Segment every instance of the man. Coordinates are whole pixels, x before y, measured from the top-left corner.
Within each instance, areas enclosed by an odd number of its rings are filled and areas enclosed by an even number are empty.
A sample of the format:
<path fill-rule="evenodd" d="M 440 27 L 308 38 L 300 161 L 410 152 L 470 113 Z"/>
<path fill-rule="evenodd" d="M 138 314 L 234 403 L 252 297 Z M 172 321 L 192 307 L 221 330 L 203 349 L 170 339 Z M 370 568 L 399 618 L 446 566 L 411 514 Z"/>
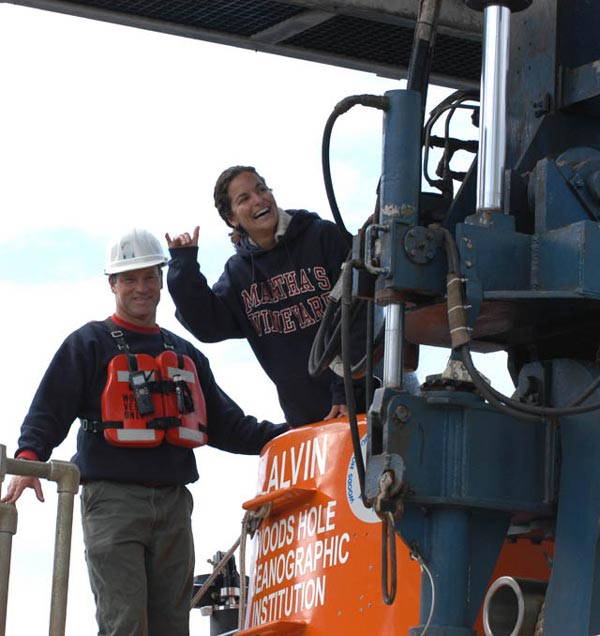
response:
<path fill-rule="evenodd" d="M 63 441 L 76 417 L 81 421 L 74 461 L 80 469 L 82 486 L 81 509 L 88 572 L 96 603 L 99 636 L 187 636 L 194 564 L 193 538 L 191 531 L 192 498 L 185 485 L 199 478 L 192 449 L 205 443 L 233 453 L 258 454 L 265 443 L 288 428 L 248 416 L 217 386 L 205 356 L 183 339 L 157 326 L 156 311 L 163 283 L 162 268 L 167 262 L 159 241 L 146 230 L 133 229 L 108 247 L 105 271 L 116 302 L 115 312 L 108 320 L 90 322 L 69 335 L 55 355 L 42 380 L 22 426 L 16 457 L 47 462 L 53 449 Z M 38 478 L 15 476 L 2 502 L 15 503 L 26 487 L 34 488 L 39 500 L 44 501 Z"/>

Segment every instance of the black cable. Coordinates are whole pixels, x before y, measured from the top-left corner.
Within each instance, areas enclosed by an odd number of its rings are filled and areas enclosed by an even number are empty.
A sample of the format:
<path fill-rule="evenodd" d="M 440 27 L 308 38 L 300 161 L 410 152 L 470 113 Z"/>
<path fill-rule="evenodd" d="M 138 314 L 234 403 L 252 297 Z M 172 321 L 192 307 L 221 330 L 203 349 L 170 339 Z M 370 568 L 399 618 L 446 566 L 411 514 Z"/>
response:
<path fill-rule="evenodd" d="M 327 196 L 334 219 L 340 231 L 350 247 L 352 243 L 352 234 L 347 230 L 338 207 L 332 182 L 330 160 L 330 150 L 331 136 L 334 124 L 338 117 L 347 112 L 351 108 L 356 105 L 361 105 L 367 107 L 375 108 L 386 111 L 389 107 L 389 101 L 387 97 L 372 95 L 357 95 L 346 97 L 335 106 L 326 123 L 323 135 L 322 144 L 322 164 L 324 183 Z"/>
<path fill-rule="evenodd" d="M 577 415 L 594 411 L 600 409 L 600 402 L 584 405 L 577 405 L 588 397 L 600 384 L 600 377 L 595 381 L 567 407 L 550 407 L 527 404 L 506 396 L 489 385 L 483 378 L 474 365 L 471 355 L 469 345 L 465 344 L 458 348 L 462 361 L 474 384 L 484 398 L 503 412 L 512 416 L 531 421 L 537 421 L 553 417 Z M 459 254 L 454 239 L 449 231 L 444 228 L 439 228 L 444 240 L 449 272 L 459 274 Z"/>
<path fill-rule="evenodd" d="M 326 370 L 338 351 L 338 343 L 336 337 L 336 331 L 327 341 L 327 335 L 335 317 L 336 307 L 337 304 L 331 293 L 327 301 L 326 307 L 310 351 L 308 363 L 308 369 L 310 377 L 315 377 L 321 374 Z"/>
<path fill-rule="evenodd" d="M 328 298 L 326 307 L 309 354 L 308 365 L 309 376 L 315 377 L 323 373 L 340 352 L 341 348 L 341 313 L 339 305 L 341 299 L 332 292 Z M 351 314 L 351 320 L 355 319 L 357 314 L 362 310 L 362 301 L 358 300 L 352 301 Z M 362 368 L 364 358 L 352 370 L 353 379 L 359 379 L 362 375 Z"/>
<path fill-rule="evenodd" d="M 341 275 L 328 298 L 324 314 L 322 318 L 309 355 L 308 370 L 311 377 L 316 377 L 327 369 L 340 350 L 340 340 L 339 323 L 341 315 L 337 307 L 341 297 L 341 292 L 338 288 L 338 281 L 341 288 Z M 373 345 L 363 358 L 352 367 L 352 379 L 359 379 L 363 377 L 372 377 L 367 369 L 368 365 L 372 366 L 380 361 L 383 356 L 385 333 L 385 323 L 382 322 L 373 340 Z M 356 299 L 353 311 L 353 318 L 361 311 L 365 302 L 373 302 L 362 299 Z M 371 218 L 377 219 L 379 211 L 379 192 L 378 190 L 375 209 Z M 367 325 L 367 332 L 372 339 L 372 331 Z M 361 230 L 366 228 L 370 221 L 370 219 L 365 222 Z M 367 342 L 367 349 L 371 344 L 370 338 Z M 353 256 L 350 252 L 348 259 Z"/>
<path fill-rule="evenodd" d="M 362 452 L 356 412 L 356 402 L 352 383 L 351 362 L 351 333 L 350 329 L 351 321 L 352 295 L 352 261 L 346 261 L 342 271 L 342 294 L 341 341 L 342 361 L 344 373 L 344 385 L 351 437 L 362 501 L 366 507 L 370 507 L 365 496 L 365 467 Z"/>
<path fill-rule="evenodd" d="M 325 188 L 332 213 L 337 226 L 350 247 L 352 243 L 352 236 L 344 224 L 336 199 L 331 176 L 330 156 L 330 146 L 333 127 L 337 118 L 356 105 L 361 105 L 386 111 L 389 107 L 389 98 L 373 95 L 353 95 L 345 98 L 337 104 L 327 120 L 323 134 L 322 149 L 322 165 Z M 329 297 L 326 309 L 310 352 L 308 366 L 309 374 L 314 377 L 324 372 L 339 352 L 340 344 L 340 337 L 339 324 L 334 327 L 340 316 L 335 307 L 337 299 L 333 293 Z M 352 375 L 354 379 L 359 379 L 367 373 L 367 355 L 352 368 Z M 376 355 L 382 356 L 383 348 L 384 332 L 382 328 L 375 338 L 374 350 Z M 363 301 L 358 300 L 353 315 L 359 312 Z M 378 215 L 378 201 L 374 215 Z"/>
<path fill-rule="evenodd" d="M 511 417 L 515 417 L 529 421 L 539 422 L 542 418 L 532 415 L 528 415 L 507 406 L 502 401 L 498 400 L 490 390 L 491 388 L 479 373 L 473 364 L 468 345 L 463 345 L 458 351 L 461 356 L 462 361 L 473 383 L 483 397 L 498 410 Z"/>
<path fill-rule="evenodd" d="M 516 412 L 536 416 L 540 419 L 555 417 L 579 415 L 600 409 L 600 402 L 585 405 L 561 407 L 547 407 L 528 404 L 516 400 L 504 395 L 489 385 L 483 379 L 474 366 L 468 347 L 465 347 L 462 353 L 463 357 L 463 361 L 470 375 L 474 373 L 476 377 L 471 376 L 474 383 L 477 378 L 482 380 L 484 387 L 482 392 L 489 401 L 499 402 Z"/>
<path fill-rule="evenodd" d="M 478 141 L 472 140 L 461 140 L 450 137 L 449 128 L 450 120 L 458 109 L 468 109 L 474 111 L 478 109 L 479 105 L 463 105 L 467 101 L 479 101 L 479 91 L 463 91 L 455 92 L 435 107 L 431 112 L 424 129 L 424 142 L 423 173 L 426 180 L 429 184 L 442 192 L 452 192 L 452 177 L 454 173 L 450 169 L 450 162 L 455 150 L 465 150 L 473 153 L 477 153 Z M 435 146 L 443 148 L 443 154 L 439 164 L 437 174 L 443 178 L 440 180 L 434 180 L 429 175 L 429 149 Z M 431 135 L 432 128 L 445 111 L 450 111 L 446 117 L 445 132 L 443 143 L 438 143 L 438 138 Z M 439 174 L 439 165 L 443 166 L 442 175 Z"/>
<path fill-rule="evenodd" d="M 426 102 L 428 86 L 438 20 L 442 0 L 422 0 L 419 4 L 419 10 L 411 50 L 411 54 L 407 71 L 407 90 L 421 92 L 423 107 Z"/>
<path fill-rule="evenodd" d="M 447 260 L 448 272 L 454 272 L 458 277 L 460 270 L 460 256 L 456 244 L 452 235 L 446 228 L 441 227 L 434 230 L 434 231 L 439 232 L 442 236 L 444 246 Z"/>

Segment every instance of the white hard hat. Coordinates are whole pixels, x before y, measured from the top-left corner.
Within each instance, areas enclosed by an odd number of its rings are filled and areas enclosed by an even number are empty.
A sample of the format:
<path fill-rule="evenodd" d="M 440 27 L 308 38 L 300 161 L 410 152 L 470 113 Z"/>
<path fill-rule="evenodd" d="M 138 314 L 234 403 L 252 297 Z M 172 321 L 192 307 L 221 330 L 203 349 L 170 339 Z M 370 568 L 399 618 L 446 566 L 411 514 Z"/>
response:
<path fill-rule="evenodd" d="M 113 241 L 107 246 L 105 262 L 105 274 L 109 275 L 158 265 L 162 267 L 167 263 L 161 244 L 156 237 L 146 230 L 142 229 L 132 229 Z"/>

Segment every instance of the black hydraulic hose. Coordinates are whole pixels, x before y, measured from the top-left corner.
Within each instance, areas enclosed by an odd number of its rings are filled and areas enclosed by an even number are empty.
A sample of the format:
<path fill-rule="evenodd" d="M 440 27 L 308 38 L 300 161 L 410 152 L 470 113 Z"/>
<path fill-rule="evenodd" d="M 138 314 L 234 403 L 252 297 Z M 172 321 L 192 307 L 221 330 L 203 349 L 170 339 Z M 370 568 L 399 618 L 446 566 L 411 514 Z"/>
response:
<path fill-rule="evenodd" d="M 441 233 L 447 258 L 448 270 L 449 272 L 458 273 L 460 272 L 460 259 L 457 247 L 453 237 L 449 230 L 445 228 L 438 228 L 437 231 Z"/>
<path fill-rule="evenodd" d="M 328 299 L 324 313 L 310 351 L 308 363 L 308 369 L 310 377 L 316 377 L 325 371 L 337 353 L 339 344 L 338 338 L 339 332 L 339 325 L 327 342 L 326 338 L 329 328 L 333 323 L 336 311 L 336 304 L 330 295 Z"/>
<path fill-rule="evenodd" d="M 421 0 L 411 51 L 407 75 L 407 89 L 421 92 L 423 105 L 425 104 L 428 85 L 438 19 L 441 4 L 441 0 Z"/>
<path fill-rule="evenodd" d="M 341 350 L 341 313 L 337 308 L 337 302 L 329 299 L 309 354 L 308 365 L 308 372 L 311 377 L 317 377 L 325 371 Z M 371 317 L 371 326 L 369 326 L 369 313 L 374 311 L 374 301 L 360 300 L 352 304 L 352 318 L 362 309 L 362 303 L 367 303 L 367 333 L 366 352 L 363 358 L 351 367 L 352 378 L 356 380 L 366 377 L 368 382 L 367 389 L 367 397 L 369 393 L 369 389 L 373 384 L 372 376 L 374 364 L 378 363 L 383 356 L 385 329 L 385 322 L 380 326 L 374 338 L 372 334 L 373 328 L 373 322 Z M 335 323 L 332 334 L 330 331 Z M 371 404 L 369 399 L 366 404 Z"/>
<path fill-rule="evenodd" d="M 441 182 L 433 179 L 429 176 L 429 149 L 437 146 L 444 149 L 444 153 L 440 162 L 444 170 L 451 174 L 449 165 L 452 155 L 457 150 L 465 150 L 471 153 L 477 153 L 478 141 L 472 140 L 462 140 L 450 138 L 449 131 L 450 120 L 458 109 L 468 109 L 474 111 L 478 109 L 478 105 L 463 105 L 465 101 L 479 101 L 479 91 L 456 91 L 433 109 L 424 128 L 424 139 L 423 143 L 424 151 L 423 163 L 424 169 L 424 177 L 428 183 L 444 192 L 442 184 L 445 177 L 445 172 L 437 175 L 443 178 Z M 446 118 L 444 138 L 438 142 L 438 138 L 431 135 L 431 130 L 438 120 L 446 111 L 450 111 Z"/>
<path fill-rule="evenodd" d="M 347 229 L 343 221 L 336 199 L 331 176 L 330 151 L 331 136 L 334 124 L 338 117 L 347 112 L 351 108 L 356 105 L 361 105 L 367 107 L 375 108 L 386 111 L 389 107 L 389 99 L 383 96 L 371 95 L 356 95 L 347 97 L 342 100 L 335 106 L 326 123 L 323 135 L 322 144 L 322 165 L 325 189 L 332 213 L 337 226 L 350 247 L 352 243 L 352 235 Z"/>
<path fill-rule="evenodd" d="M 328 302 L 309 354 L 308 365 L 308 372 L 311 377 L 316 377 L 324 372 L 335 358 L 341 351 L 341 311 L 337 311 L 335 301 Z M 368 372 L 367 368 L 379 362 L 383 356 L 385 331 L 385 323 L 381 324 L 370 348 L 373 354 L 366 353 L 363 358 L 351 367 L 352 376 L 354 380 L 362 379 Z M 362 310 L 362 303 L 373 301 L 360 300 L 353 302 L 352 313 L 352 319 Z M 334 323 L 333 333 L 327 337 L 329 330 Z M 366 346 L 370 346 L 368 340 Z M 368 357 L 372 354 L 372 360 Z"/>
<path fill-rule="evenodd" d="M 324 313 L 310 351 L 308 363 L 308 369 L 310 377 L 316 377 L 324 372 L 341 350 L 341 311 L 338 306 L 339 300 L 333 297 L 333 292 L 328 299 Z M 351 316 L 352 321 L 361 310 L 361 301 L 352 302 Z M 362 376 L 362 359 L 352 370 L 353 378 L 357 379 Z"/>
<path fill-rule="evenodd" d="M 521 414 L 526 414 L 530 416 L 536 416 L 537 420 L 552 417 L 569 416 L 578 415 L 594 411 L 600 409 L 600 402 L 596 402 L 591 404 L 562 407 L 546 407 L 528 404 L 519 401 L 504 395 L 486 383 L 477 371 L 473 364 L 469 349 L 465 347 L 461 354 L 467 370 L 475 383 L 476 379 L 481 379 L 484 385 L 483 389 L 476 385 L 490 402 L 501 403 L 505 406 Z M 522 415 L 517 416 L 527 420 Z"/>
<path fill-rule="evenodd" d="M 468 345 L 463 345 L 459 350 L 462 361 L 473 383 L 483 397 L 500 411 L 511 417 L 515 417 L 529 421 L 539 422 L 542 418 L 536 415 L 528 415 L 506 405 L 493 394 L 491 388 L 479 373 L 473 363 Z"/>
<path fill-rule="evenodd" d="M 352 375 L 353 379 L 360 379 L 369 375 L 368 366 L 372 369 L 375 364 L 379 363 L 383 357 L 384 351 L 385 329 L 385 322 L 382 322 L 374 338 L 370 335 L 368 323 L 368 312 L 367 314 L 367 330 L 368 338 L 366 346 L 370 348 L 362 359 L 352 366 Z M 363 302 L 368 302 L 374 309 L 373 301 L 365 301 Z"/>
<path fill-rule="evenodd" d="M 552 417 L 579 415 L 600 409 L 600 402 L 584 405 L 580 405 L 600 384 L 600 378 L 597 379 L 567 407 L 552 407 L 527 404 L 504 395 L 489 385 L 483 378 L 474 365 L 471 355 L 469 344 L 465 343 L 459 346 L 453 346 L 460 354 L 462 361 L 474 384 L 484 398 L 503 412 L 512 416 L 531 421 L 538 421 Z M 448 262 L 449 273 L 457 277 L 459 276 L 459 255 L 454 239 L 448 230 L 441 228 Z M 463 306 L 465 301 L 461 301 Z"/>
<path fill-rule="evenodd" d="M 431 110 L 427 127 L 431 128 L 443 112 L 450 109 L 454 110 L 456 108 L 465 101 L 479 101 L 480 90 L 470 89 L 468 90 L 457 90 L 439 103 Z"/>
<path fill-rule="evenodd" d="M 352 236 L 344 224 L 336 199 L 331 176 L 330 155 L 330 147 L 332 130 L 337 118 L 356 105 L 361 105 L 386 111 L 389 107 L 389 98 L 373 95 L 356 95 L 345 98 L 337 104 L 328 119 L 325 126 L 322 143 L 322 165 L 325 189 L 336 225 L 350 247 L 352 243 Z M 329 365 L 339 351 L 340 344 L 339 325 L 335 327 L 333 333 L 327 338 L 333 324 L 340 317 L 335 310 L 335 300 L 330 296 L 329 300 L 309 357 L 309 374 L 314 377 L 322 373 Z M 354 379 L 361 378 L 366 372 L 368 354 L 352 368 L 352 375 Z M 379 331 L 374 348 L 376 354 L 382 355 L 384 331 Z M 378 196 L 374 217 L 379 213 L 379 185 Z M 363 301 L 358 301 L 353 312 L 358 312 Z M 372 359 L 368 362 L 372 366 Z"/>
<path fill-rule="evenodd" d="M 342 272 L 342 290 L 341 345 L 345 395 L 352 443 L 362 501 L 365 506 L 370 507 L 365 496 L 365 466 L 363 458 L 357 420 L 356 405 L 352 381 L 351 360 L 351 333 L 352 277 L 353 261 L 347 261 L 344 265 Z"/>
<path fill-rule="evenodd" d="M 466 343 L 459 347 L 452 347 L 457 349 L 460 355 L 464 365 L 473 383 L 483 397 L 485 398 L 500 411 L 512 417 L 519 417 L 531 421 L 539 421 L 540 417 L 531 415 L 526 415 L 504 404 L 504 400 L 499 398 L 493 393 L 491 388 L 477 370 L 472 360 L 470 352 L 469 344 Z M 456 244 L 452 235 L 447 229 L 443 228 L 438 229 L 442 236 L 447 260 L 449 277 L 460 278 L 460 258 Z M 460 285 L 461 291 L 461 295 L 460 306 L 464 307 L 464 301 L 462 298 L 462 285 Z M 449 311 L 450 309 L 450 292 L 448 295 Z"/>

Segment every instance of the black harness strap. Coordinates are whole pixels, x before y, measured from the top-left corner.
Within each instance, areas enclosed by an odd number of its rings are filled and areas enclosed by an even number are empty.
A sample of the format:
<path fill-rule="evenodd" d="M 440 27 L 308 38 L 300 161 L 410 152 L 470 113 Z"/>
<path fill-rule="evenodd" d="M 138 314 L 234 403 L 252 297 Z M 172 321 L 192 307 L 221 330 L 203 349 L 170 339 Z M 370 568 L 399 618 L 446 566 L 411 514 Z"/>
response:
<path fill-rule="evenodd" d="M 127 356 L 128 364 L 130 373 L 138 371 L 137 359 L 136 359 L 134 354 L 132 354 L 128 345 L 124 338 L 124 334 L 117 326 L 110 316 L 103 321 L 108 328 L 110 334 L 113 338 L 119 351 Z"/>
<path fill-rule="evenodd" d="M 182 414 L 189 413 L 194 411 L 194 404 L 190 388 L 180 375 L 177 375 L 172 378 L 172 383 L 168 383 L 175 391 L 177 399 L 178 411 Z M 165 349 L 173 351 L 177 356 L 177 365 L 179 369 L 184 369 L 184 364 L 182 355 L 176 351 L 169 335 L 165 330 L 160 329 L 163 340 L 163 345 Z"/>
<path fill-rule="evenodd" d="M 124 338 L 123 332 L 117 327 L 112 319 L 109 316 L 104 322 L 109 328 L 110 335 L 113 337 L 120 352 L 126 355 L 128 364 L 129 374 L 129 385 L 134 395 L 139 413 L 142 415 L 148 415 L 154 412 L 154 405 L 151 396 L 151 389 L 150 384 L 151 374 L 138 370 L 137 359 L 130 349 Z"/>
<path fill-rule="evenodd" d="M 82 430 L 95 433 L 102 432 L 108 428 L 124 428 L 123 422 L 97 421 L 84 418 L 80 419 Z M 173 417 L 160 417 L 151 419 L 147 423 L 147 428 L 165 430 L 179 426 L 180 422 L 179 418 Z"/>
<path fill-rule="evenodd" d="M 96 433 L 104 431 L 105 428 L 123 428 L 123 422 L 105 422 L 92 420 L 85 418 L 80 418 L 81 426 L 82 430 L 88 432 Z"/>

